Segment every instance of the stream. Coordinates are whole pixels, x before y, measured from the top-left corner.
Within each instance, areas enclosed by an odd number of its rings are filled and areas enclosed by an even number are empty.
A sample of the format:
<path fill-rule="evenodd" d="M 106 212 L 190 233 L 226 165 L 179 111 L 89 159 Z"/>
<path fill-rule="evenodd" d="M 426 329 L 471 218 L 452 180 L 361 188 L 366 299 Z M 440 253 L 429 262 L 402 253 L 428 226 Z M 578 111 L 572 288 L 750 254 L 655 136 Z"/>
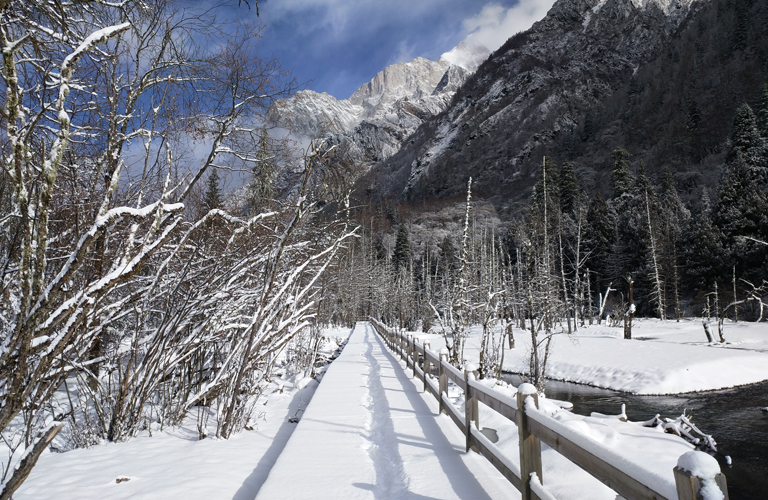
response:
<path fill-rule="evenodd" d="M 768 413 L 760 409 L 768 405 L 768 382 L 717 391 L 658 396 L 641 396 L 567 382 L 548 381 L 545 392 L 547 397 L 574 403 L 573 413 L 588 415 L 592 412 L 607 414 L 620 414 L 621 404 L 625 402 L 627 417 L 633 421 L 646 421 L 659 414 L 663 417 L 676 418 L 685 410 L 692 415 L 692 421 L 702 432 L 713 435 L 719 452 L 716 456 L 727 479 L 730 500 L 765 500 L 768 496 Z M 517 386 L 522 382 L 518 375 L 506 374 L 504 380 Z M 724 455 L 730 456 L 733 462 L 730 466 L 725 463 Z"/>

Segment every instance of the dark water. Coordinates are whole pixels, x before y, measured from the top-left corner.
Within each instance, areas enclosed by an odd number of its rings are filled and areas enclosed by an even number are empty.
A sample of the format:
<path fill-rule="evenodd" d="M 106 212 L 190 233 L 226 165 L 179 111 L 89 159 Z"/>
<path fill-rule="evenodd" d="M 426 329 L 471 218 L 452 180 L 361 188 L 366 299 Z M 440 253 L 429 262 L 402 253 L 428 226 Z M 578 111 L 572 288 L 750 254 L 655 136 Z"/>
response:
<path fill-rule="evenodd" d="M 626 404 L 626 412 L 630 420 L 637 421 L 649 420 L 658 413 L 663 417 L 676 418 L 685 410 L 692 415 L 692 422 L 704 433 L 711 434 L 717 443 L 718 452 L 716 456 L 727 479 L 730 500 L 768 500 L 768 412 L 762 412 L 761 408 L 768 406 L 768 382 L 724 390 L 666 396 L 641 396 L 565 382 L 549 381 L 546 387 L 546 397 L 572 402 L 574 413 L 589 415 L 592 411 L 607 414 L 620 414 L 622 402 Z M 515 375 L 506 375 L 505 380 L 517 386 L 521 379 Z M 733 463 L 728 466 L 723 458 L 727 455 L 731 457 Z"/>

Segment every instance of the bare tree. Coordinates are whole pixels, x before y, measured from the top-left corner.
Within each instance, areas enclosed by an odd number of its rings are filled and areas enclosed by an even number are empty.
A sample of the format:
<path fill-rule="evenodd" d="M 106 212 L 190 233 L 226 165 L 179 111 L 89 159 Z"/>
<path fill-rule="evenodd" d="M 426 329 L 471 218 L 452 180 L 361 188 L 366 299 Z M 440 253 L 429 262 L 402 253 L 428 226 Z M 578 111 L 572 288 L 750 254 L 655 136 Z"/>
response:
<path fill-rule="evenodd" d="M 130 436 L 145 420 L 178 418 L 203 399 L 214 399 L 225 408 L 219 434 L 227 437 L 243 425 L 248 393 L 256 392 L 274 357 L 307 323 L 317 282 L 350 232 L 327 230 L 312 241 L 313 190 L 324 161 L 321 154 L 310 154 L 298 198 L 283 207 L 245 220 L 215 209 L 199 220 L 191 221 L 184 205 L 200 179 L 213 168 L 250 170 L 258 160 L 259 114 L 293 89 L 293 82 L 275 62 L 256 57 L 253 34 L 241 29 L 212 54 L 195 42 L 216 30 L 215 17 L 178 8 L 170 0 L 147 2 L 63 2 L 12 1 L 0 3 L 0 44 L 3 50 L 2 76 L 6 89 L 3 111 L 2 179 L 13 191 L 0 194 L 11 211 L 0 222 L 12 237 L 2 240 L 4 260 L 0 308 L 0 428 L 11 452 L 5 468 L 7 484 L 22 484 L 14 471 L 20 439 L 37 454 L 46 447 L 32 446 L 39 432 L 46 443 L 61 426 L 49 425 L 46 402 L 70 380 L 84 389 L 66 414 L 75 428 L 90 420 L 103 437 L 116 440 Z M 201 159 L 183 157 L 183 143 L 197 139 L 208 149 Z"/>
<path fill-rule="evenodd" d="M 463 366 L 463 357 L 464 341 L 469 332 L 473 306 L 470 302 L 470 282 L 469 278 L 470 266 L 469 254 L 470 250 L 470 228 L 471 192 L 472 178 L 468 182 L 465 216 L 461 250 L 459 259 L 460 265 L 457 275 L 457 280 L 454 286 L 449 300 L 440 307 L 430 304 L 442 332 L 449 355 L 449 362 L 457 366 Z"/>

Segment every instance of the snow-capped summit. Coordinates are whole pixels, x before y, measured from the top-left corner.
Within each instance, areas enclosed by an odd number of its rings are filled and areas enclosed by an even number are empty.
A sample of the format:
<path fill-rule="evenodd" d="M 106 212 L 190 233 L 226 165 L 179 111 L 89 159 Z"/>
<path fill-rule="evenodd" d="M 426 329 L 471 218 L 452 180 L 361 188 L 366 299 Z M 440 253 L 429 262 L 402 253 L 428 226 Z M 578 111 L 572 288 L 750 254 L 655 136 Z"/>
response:
<path fill-rule="evenodd" d="M 320 93 L 310 90 L 301 90 L 289 99 L 279 99 L 270 111 L 270 118 L 279 120 L 279 125 L 298 135 L 312 137 L 323 132 L 342 132 L 355 127 L 363 118 L 363 109 L 347 100 L 339 100 L 327 93 Z"/>
<path fill-rule="evenodd" d="M 476 43 L 473 44 L 462 41 L 458 45 L 448 52 L 441 55 L 439 62 L 446 62 L 461 67 L 470 72 L 474 72 L 478 67 L 490 54 L 490 50 L 483 45 Z"/>
<path fill-rule="evenodd" d="M 363 164 L 380 161 L 394 154 L 406 139 L 424 120 L 441 112 L 447 107 L 456 91 L 491 52 L 483 45 L 462 43 L 443 54 L 437 62 L 420 57 L 411 61 L 389 65 L 360 87 L 347 99 L 338 100 L 329 94 L 305 90 L 290 98 L 277 101 L 268 115 L 273 125 L 287 129 L 296 135 L 304 137 L 324 136 L 332 142 L 349 146 L 349 151 Z"/>
<path fill-rule="evenodd" d="M 369 82 L 361 86 L 348 100 L 353 104 L 363 106 L 366 118 L 373 117 L 377 112 L 386 111 L 393 106 L 397 100 L 406 98 L 410 100 L 416 100 L 431 94 L 449 67 L 449 62 L 437 62 L 419 57 L 409 62 L 392 64 L 381 71 Z"/>

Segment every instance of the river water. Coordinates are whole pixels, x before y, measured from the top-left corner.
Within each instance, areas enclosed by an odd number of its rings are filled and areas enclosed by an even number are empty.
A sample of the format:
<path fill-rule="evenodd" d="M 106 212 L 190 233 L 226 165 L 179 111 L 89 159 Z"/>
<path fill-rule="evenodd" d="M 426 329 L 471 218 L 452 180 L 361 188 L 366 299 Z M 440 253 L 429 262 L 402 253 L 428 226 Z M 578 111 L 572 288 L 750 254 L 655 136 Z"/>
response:
<path fill-rule="evenodd" d="M 724 390 L 659 396 L 641 396 L 566 382 L 548 381 L 545 392 L 549 398 L 572 402 L 574 413 L 588 415 L 592 412 L 607 414 L 620 414 L 621 404 L 625 402 L 628 418 L 633 421 L 643 421 L 651 419 L 658 413 L 663 417 L 676 418 L 685 411 L 692 416 L 692 422 L 704 433 L 711 434 L 717 443 L 718 452 L 716 456 L 727 479 L 730 500 L 768 500 L 768 413 L 760 409 L 768 406 L 768 382 Z M 521 381 L 517 375 L 505 375 L 505 380 L 517 386 Z M 731 456 L 732 465 L 726 465 L 725 455 Z"/>

